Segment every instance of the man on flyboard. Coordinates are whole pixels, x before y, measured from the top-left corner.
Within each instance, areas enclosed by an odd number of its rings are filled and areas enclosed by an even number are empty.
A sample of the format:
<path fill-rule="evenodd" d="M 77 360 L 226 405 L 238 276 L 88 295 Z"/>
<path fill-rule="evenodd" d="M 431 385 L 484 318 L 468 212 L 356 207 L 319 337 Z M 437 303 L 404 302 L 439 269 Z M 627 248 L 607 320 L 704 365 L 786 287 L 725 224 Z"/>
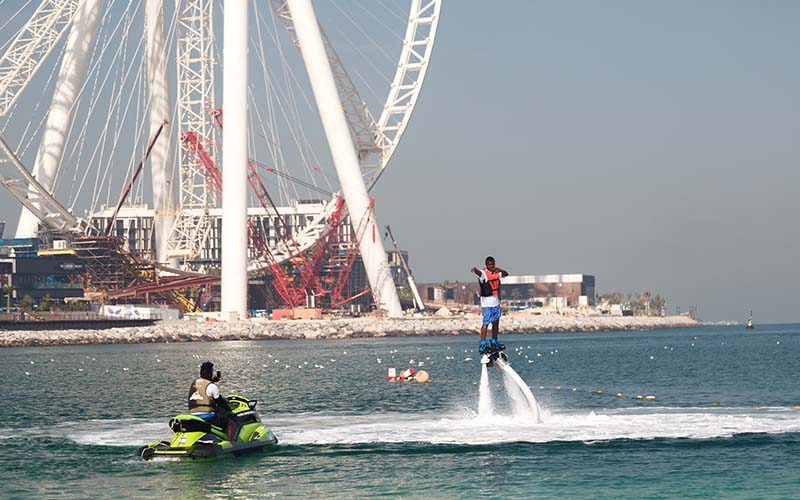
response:
<path fill-rule="evenodd" d="M 506 347 L 498 341 L 499 320 L 501 316 L 500 295 L 500 277 L 506 277 L 509 273 L 495 265 L 495 259 L 489 255 L 485 260 L 485 268 L 480 270 L 475 267 L 471 267 L 471 272 L 477 275 L 480 286 L 480 299 L 483 319 L 482 324 L 479 351 L 482 354 L 492 351 L 501 351 Z M 489 324 L 492 324 L 492 340 L 489 344 L 486 339 Z"/>

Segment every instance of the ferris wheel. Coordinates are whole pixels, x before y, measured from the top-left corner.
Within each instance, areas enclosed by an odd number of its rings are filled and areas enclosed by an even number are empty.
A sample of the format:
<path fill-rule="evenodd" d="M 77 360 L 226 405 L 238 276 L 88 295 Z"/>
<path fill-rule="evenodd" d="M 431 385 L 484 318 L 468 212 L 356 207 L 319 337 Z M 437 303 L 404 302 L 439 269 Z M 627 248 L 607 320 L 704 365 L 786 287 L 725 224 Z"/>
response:
<path fill-rule="evenodd" d="M 151 166 L 149 185 L 139 177 L 130 199 L 153 206 L 156 259 L 191 261 L 205 248 L 214 223 L 209 209 L 219 205 L 212 170 L 220 161 L 224 123 L 219 76 L 225 64 L 221 34 L 224 5 L 221 0 L 177 0 L 172 6 L 160 0 L 46 0 L 41 2 L 1 0 L 0 9 L 0 75 L 0 156 L 5 156 L 0 181 L 24 207 L 16 234 L 32 235 L 38 227 L 91 229 L 79 212 L 89 215 L 116 203 L 114 195 L 135 172 L 138 159 L 146 154 Z M 320 2 L 315 13 L 309 0 L 262 0 L 250 3 L 248 107 L 248 161 L 255 193 L 249 195 L 251 208 L 268 197 L 273 209 L 315 196 L 324 207 L 286 239 L 270 241 L 267 250 L 274 264 L 295 259 L 324 237 L 333 215 L 342 209 L 343 190 L 341 175 L 328 160 L 330 141 L 326 146 L 308 72 L 314 71 L 302 33 L 313 19 L 312 31 L 318 28 L 358 164 L 364 189 L 370 190 L 386 170 L 415 109 L 431 58 L 441 10 L 441 0 Z M 249 272 L 265 267 L 268 263 L 256 253 L 247 262 Z M 363 215 L 348 205 L 354 227 Z"/>

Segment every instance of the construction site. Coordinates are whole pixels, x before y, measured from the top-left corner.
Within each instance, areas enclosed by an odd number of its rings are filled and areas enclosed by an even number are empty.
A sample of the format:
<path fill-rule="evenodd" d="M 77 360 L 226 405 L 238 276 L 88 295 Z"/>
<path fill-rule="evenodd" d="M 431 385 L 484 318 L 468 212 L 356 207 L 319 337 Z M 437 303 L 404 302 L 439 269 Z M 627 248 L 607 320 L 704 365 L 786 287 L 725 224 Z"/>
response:
<path fill-rule="evenodd" d="M 430 60 L 439 17 L 440 2 L 410 1 L 410 10 L 399 9 L 393 36 L 403 41 L 387 52 L 389 23 L 371 24 L 376 33 L 365 34 L 376 53 L 393 54 L 388 62 L 367 61 L 390 86 L 384 97 L 364 97 L 347 70 L 353 50 L 333 48 L 338 43 L 322 26 L 340 21 L 316 14 L 310 2 L 274 0 L 255 6 L 242 5 L 223 14 L 215 2 L 183 0 L 172 6 L 149 0 L 139 6 L 94 0 L 32 2 L 18 10 L 0 30 L 0 181 L 20 209 L 15 235 L 0 233 L 0 277 L 8 304 L 24 299 L 99 305 L 136 304 L 175 308 L 183 313 L 228 312 L 232 320 L 275 311 L 311 311 L 308 316 L 374 313 L 396 317 L 405 309 L 422 306 L 405 255 L 390 236 L 391 259 L 383 243 L 391 229 L 378 223 L 371 191 L 390 162 L 414 110 Z M 273 68 L 261 65 L 265 60 L 275 61 Z"/>

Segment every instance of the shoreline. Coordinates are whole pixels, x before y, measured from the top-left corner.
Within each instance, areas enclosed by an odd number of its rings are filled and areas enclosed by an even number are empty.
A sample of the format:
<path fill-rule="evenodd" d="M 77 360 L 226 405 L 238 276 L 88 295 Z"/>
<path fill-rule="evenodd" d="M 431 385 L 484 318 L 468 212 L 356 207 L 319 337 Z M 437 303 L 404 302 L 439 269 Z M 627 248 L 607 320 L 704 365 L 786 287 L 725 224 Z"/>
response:
<path fill-rule="evenodd" d="M 46 331 L 0 330 L 0 347 L 18 347 L 67 345 L 202 342 L 245 340 L 334 339 L 394 337 L 479 335 L 482 320 L 478 314 L 452 317 L 423 317 L 382 319 L 374 318 L 358 318 L 311 320 L 215 322 L 200 322 L 180 320 L 165 320 L 151 326 L 118 328 Z M 652 317 L 566 316 L 538 316 L 522 313 L 503 316 L 500 325 L 500 335 L 523 333 L 587 333 L 603 331 L 627 331 L 702 327 L 702 323 L 683 316 Z"/>

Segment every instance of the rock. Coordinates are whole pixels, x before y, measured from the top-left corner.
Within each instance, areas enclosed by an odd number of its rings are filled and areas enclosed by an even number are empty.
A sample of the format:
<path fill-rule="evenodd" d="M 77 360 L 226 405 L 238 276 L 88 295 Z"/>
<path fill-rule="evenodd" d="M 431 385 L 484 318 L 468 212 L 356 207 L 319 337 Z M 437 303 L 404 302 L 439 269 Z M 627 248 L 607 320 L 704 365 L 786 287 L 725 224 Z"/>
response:
<path fill-rule="evenodd" d="M 358 338 L 365 337 L 387 337 L 427 335 L 475 335 L 480 328 L 481 321 L 479 315 L 452 316 L 448 308 L 441 308 L 434 317 L 428 316 L 384 319 L 364 318 L 320 320 L 272 321 L 268 322 L 204 323 L 181 321 L 167 321 L 148 327 L 119 328 L 102 330 L 70 330 L 50 332 L 22 331 L 0 331 L 0 347 L 22 346 L 165 342 L 185 342 L 231 340 Z M 683 328 L 703 326 L 699 323 L 686 317 L 618 317 L 598 316 L 586 317 L 544 316 L 525 314 L 511 314 L 504 317 L 500 334 L 563 332 L 586 332 L 616 330 L 634 331 L 667 328 Z"/>
<path fill-rule="evenodd" d="M 435 315 L 439 317 L 448 317 L 452 316 L 450 309 L 445 306 L 441 308 L 435 312 Z"/>

